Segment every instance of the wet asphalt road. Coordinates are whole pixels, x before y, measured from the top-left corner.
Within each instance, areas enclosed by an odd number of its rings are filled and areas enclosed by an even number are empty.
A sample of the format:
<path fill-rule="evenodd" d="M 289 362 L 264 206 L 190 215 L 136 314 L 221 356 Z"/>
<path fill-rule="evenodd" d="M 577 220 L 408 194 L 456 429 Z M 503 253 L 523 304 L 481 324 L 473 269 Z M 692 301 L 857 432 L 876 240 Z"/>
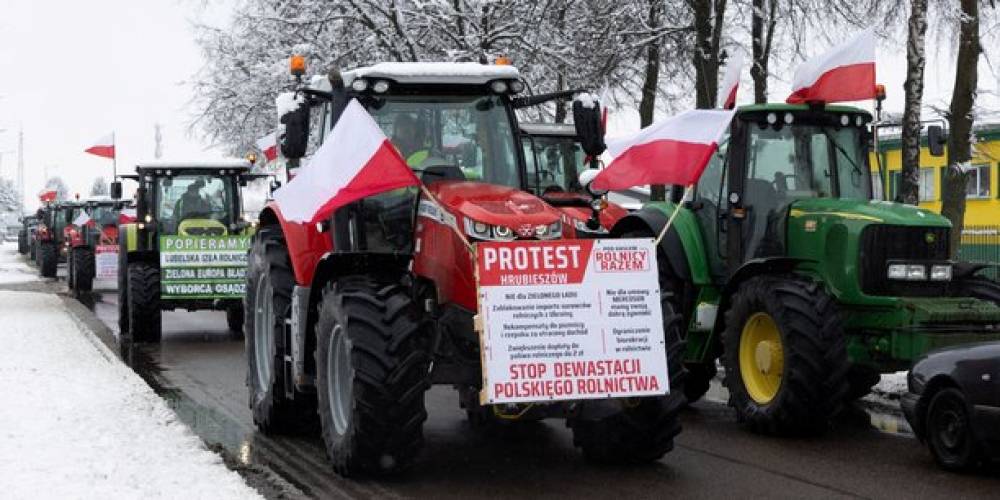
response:
<path fill-rule="evenodd" d="M 255 431 L 247 405 L 243 342 L 229 337 L 221 312 L 165 312 L 162 344 L 117 345 L 117 306 L 114 292 L 98 292 L 82 300 L 86 308 L 66 297 L 67 304 L 109 343 L 168 401 L 182 419 L 267 497 L 364 498 L 426 497 L 475 498 L 515 497 L 626 498 L 661 498 L 675 495 L 684 498 L 823 498 L 846 497 L 885 498 L 999 498 L 1000 470 L 967 475 L 950 474 L 937 469 L 926 449 L 911 437 L 876 430 L 872 424 L 895 430 L 901 423 L 892 410 L 871 416 L 859 407 L 845 416 L 827 436 L 808 439 L 778 439 L 754 435 L 739 427 L 727 406 L 715 401 L 699 402 L 683 414 L 684 429 L 674 450 L 657 463 L 648 466 L 612 468 L 589 465 L 572 446 L 570 434 L 560 420 L 516 425 L 485 431 L 470 428 L 453 390 L 436 386 L 427 395 L 429 418 L 425 426 L 425 448 L 413 471 L 392 479 L 343 480 L 331 472 L 319 437 L 267 437 Z M 50 283 L 46 288 L 54 291 L 61 283 Z"/>

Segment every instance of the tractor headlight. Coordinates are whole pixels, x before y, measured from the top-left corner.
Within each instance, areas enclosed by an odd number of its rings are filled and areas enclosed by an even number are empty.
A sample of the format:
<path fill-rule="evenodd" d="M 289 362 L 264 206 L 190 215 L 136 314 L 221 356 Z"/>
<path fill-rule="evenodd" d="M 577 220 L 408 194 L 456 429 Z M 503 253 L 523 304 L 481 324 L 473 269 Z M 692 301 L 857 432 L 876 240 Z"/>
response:
<path fill-rule="evenodd" d="M 514 235 L 512 230 L 505 226 L 496 226 L 467 218 L 465 218 L 464 223 L 465 233 L 472 238 L 483 240 L 502 241 L 509 241 L 514 239 Z"/>
<path fill-rule="evenodd" d="M 897 263 L 888 265 L 887 274 L 888 279 L 893 280 L 916 281 L 926 281 L 928 278 L 928 267 L 922 264 L 900 263 Z M 941 267 L 949 267 L 948 271 L 938 271 L 942 273 L 947 272 L 950 277 L 950 266 L 933 266 L 934 268 Z"/>
<path fill-rule="evenodd" d="M 388 91 L 389 87 L 389 82 L 385 80 L 378 80 L 373 86 L 373 91 L 376 93 L 384 93 Z"/>
<path fill-rule="evenodd" d="M 888 266 L 887 276 L 889 280 L 906 280 L 906 270 L 907 266 L 904 264 L 892 264 Z"/>
<path fill-rule="evenodd" d="M 587 224 L 587 222 L 579 219 L 574 219 L 574 227 L 577 232 L 587 233 L 594 234 L 609 234 L 608 230 L 602 226 L 595 229 L 590 228 Z"/>
<path fill-rule="evenodd" d="M 550 224 L 544 224 L 536 226 L 535 231 L 535 236 L 540 239 L 548 240 L 561 238 L 562 234 L 562 222 L 558 220 Z"/>
<path fill-rule="evenodd" d="M 368 88 L 368 84 L 367 80 L 360 78 L 353 80 L 351 84 L 351 88 L 356 92 L 364 92 Z"/>
<path fill-rule="evenodd" d="M 933 281 L 950 281 L 952 278 L 952 265 L 932 265 L 930 273 L 930 279 Z"/>
<path fill-rule="evenodd" d="M 506 81 L 500 80 L 494 80 L 490 85 L 492 91 L 497 94 L 503 94 L 507 92 L 509 87 Z"/>
<path fill-rule="evenodd" d="M 922 281 L 927 279 L 927 270 L 926 266 L 922 265 L 907 265 L 907 270 L 906 279 L 914 281 Z"/>

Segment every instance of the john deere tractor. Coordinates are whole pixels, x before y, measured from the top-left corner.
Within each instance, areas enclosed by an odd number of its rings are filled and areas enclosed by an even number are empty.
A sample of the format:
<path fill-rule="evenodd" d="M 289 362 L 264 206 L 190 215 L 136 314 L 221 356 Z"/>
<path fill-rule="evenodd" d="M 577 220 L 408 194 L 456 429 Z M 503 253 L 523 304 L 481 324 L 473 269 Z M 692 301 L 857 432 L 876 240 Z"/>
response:
<path fill-rule="evenodd" d="M 868 163 L 872 115 L 852 107 L 771 104 L 740 107 L 724 140 L 689 199 L 679 202 L 653 202 L 618 222 L 612 233 L 626 238 L 657 234 L 676 210 L 680 211 L 660 247 L 660 281 L 674 309 L 682 313 L 687 342 L 688 398 L 695 401 L 705 393 L 721 359 L 731 403 L 741 421 L 762 432 L 785 434 L 821 430 L 844 403 L 867 393 L 882 373 L 908 369 L 913 359 L 936 347 L 1000 338 L 1000 285 L 976 274 L 980 266 L 957 262 L 949 250 L 950 222 L 938 214 L 912 206 L 877 200 Z"/>
<path fill-rule="evenodd" d="M 241 218 L 241 187 L 252 174 L 247 173 L 249 162 L 180 163 L 162 162 L 139 164 L 135 175 L 119 176 L 137 181 L 136 204 L 136 221 L 121 225 L 118 232 L 119 255 L 118 290 L 120 331 L 138 341 L 159 341 L 161 337 L 161 311 L 178 309 L 195 310 L 213 309 L 226 311 L 229 329 L 237 337 L 242 337 L 244 283 L 247 251 L 254 224 Z M 112 183 L 112 196 L 120 197 L 121 183 Z"/>

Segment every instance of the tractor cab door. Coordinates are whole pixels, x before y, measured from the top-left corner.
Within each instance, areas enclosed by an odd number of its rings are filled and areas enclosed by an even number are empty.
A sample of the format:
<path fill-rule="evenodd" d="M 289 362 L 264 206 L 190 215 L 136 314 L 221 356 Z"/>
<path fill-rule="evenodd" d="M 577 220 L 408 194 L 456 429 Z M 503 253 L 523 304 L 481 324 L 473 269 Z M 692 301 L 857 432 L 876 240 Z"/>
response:
<path fill-rule="evenodd" d="M 726 273 L 726 228 L 724 223 L 728 209 L 727 205 L 728 185 L 728 167 L 730 163 L 729 133 L 719 140 L 719 149 L 710 160 L 696 186 L 693 197 L 689 205 L 699 222 L 699 226 L 706 249 L 710 273 L 714 281 L 723 281 Z"/>

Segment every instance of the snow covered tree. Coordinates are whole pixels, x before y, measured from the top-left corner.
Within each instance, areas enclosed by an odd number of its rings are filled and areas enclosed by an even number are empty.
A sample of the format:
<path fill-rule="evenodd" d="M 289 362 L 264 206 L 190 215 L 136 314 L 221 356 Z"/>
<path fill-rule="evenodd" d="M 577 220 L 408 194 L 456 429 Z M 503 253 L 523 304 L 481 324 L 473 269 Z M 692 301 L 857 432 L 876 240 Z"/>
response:
<path fill-rule="evenodd" d="M 109 183 L 107 181 L 103 176 L 98 176 L 100 177 L 95 178 L 92 184 L 90 191 L 90 196 L 94 197 L 99 196 L 108 196 L 110 193 Z"/>
<path fill-rule="evenodd" d="M 5 212 L 15 212 L 19 207 L 17 190 L 14 182 L 6 178 L 0 178 L 0 213 Z"/>

